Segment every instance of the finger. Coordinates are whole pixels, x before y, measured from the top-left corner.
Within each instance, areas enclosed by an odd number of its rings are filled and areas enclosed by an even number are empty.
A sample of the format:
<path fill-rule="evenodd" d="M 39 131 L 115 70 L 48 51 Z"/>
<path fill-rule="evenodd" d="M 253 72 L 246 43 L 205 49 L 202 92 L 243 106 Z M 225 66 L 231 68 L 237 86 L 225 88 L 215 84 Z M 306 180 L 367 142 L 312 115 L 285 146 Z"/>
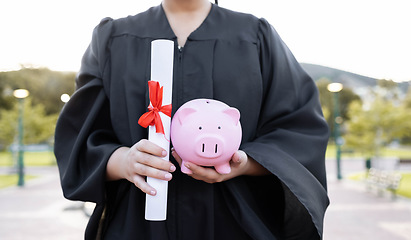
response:
<path fill-rule="evenodd" d="M 217 172 L 216 172 L 214 168 L 207 168 L 188 162 L 184 164 L 186 165 L 185 166 L 192 171 L 192 174 L 188 174 L 192 177 L 198 180 L 201 180 L 206 182 L 209 183 L 221 182 L 223 178 L 223 176 Z"/>
<path fill-rule="evenodd" d="M 176 168 L 173 163 L 170 162 L 155 156 L 150 155 L 145 153 L 140 153 L 136 158 L 137 163 L 139 163 L 149 167 L 165 171 L 169 172 L 173 172 L 177 169 Z"/>
<path fill-rule="evenodd" d="M 138 163 L 134 163 L 135 173 L 141 176 L 145 176 L 154 178 L 162 180 L 169 181 L 172 179 L 172 174 L 166 171 L 159 170 L 155 168 Z"/>
<path fill-rule="evenodd" d="M 133 178 L 133 182 L 137 188 L 138 188 L 145 193 L 150 195 L 155 196 L 156 194 L 156 189 L 155 189 L 148 184 L 142 176 L 136 175 Z"/>
<path fill-rule="evenodd" d="M 247 157 L 246 153 L 243 151 L 239 150 L 233 154 L 232 161 L 235 163 L 241 163 L 245 161 L 246 161 Z"/>
<path fill-rule="evenodd" d="M 167 151 L 162 148 L 159 146 L 145 139 L 142 139 L 133 146 L 138 150 L 138 151 L 143 152 L 160 157 L 164 157 L 167 156 Z"/>
<path fill-rule="evenodd" d="M 237 163 L 241 161 L 241 157 L 239 153 L 239 151 L 238 151 L 234 153 L 231 160 L 235 163 Z"/>
<path fill-rule="evenodd" d="M 171 152 L 171 153 L 175 160 L 177 161 L 180 166 L 181 166 L 182 162 L 182 159 L 181 158 L 173 148 Z"/>
<path fill-rule="evenodd" d="M 147 141 L 149 145 L 145 145 L 143 144 L 147 144 L 140 141 L 140 145 L 136 144 L 136 148 L 132 148 L 132 153 L 129 155 L 132 157 L 133 161 L 142 164 L 158 169 L 165 171 L 172 172 L 176 171 L 176 167 L 172 163 L 161 158 L 159 156 L 153 155 L 149 152 L 153 152 L 149 149 L 153 146 L 155 148 L 159 146 L 155 145 L 156 144 L 153 145 Z M 158 148 L 161 149 L 163 148 Z"/>

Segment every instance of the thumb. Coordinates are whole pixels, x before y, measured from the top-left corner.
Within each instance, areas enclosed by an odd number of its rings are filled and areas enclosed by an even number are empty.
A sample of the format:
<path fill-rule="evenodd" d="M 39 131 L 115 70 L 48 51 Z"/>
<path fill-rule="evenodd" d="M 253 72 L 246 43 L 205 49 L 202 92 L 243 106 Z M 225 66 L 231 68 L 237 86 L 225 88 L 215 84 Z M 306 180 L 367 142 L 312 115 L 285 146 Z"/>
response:
<path fill-rule="evenodd" d="M 241 163 L 245 161 L 246 161 L 247 157 L 246 153 L 244 151 L 240 150 L 236 151 L 238 152 L 235 152 L 232 158 L 232 161 L 236 163 Z"/>

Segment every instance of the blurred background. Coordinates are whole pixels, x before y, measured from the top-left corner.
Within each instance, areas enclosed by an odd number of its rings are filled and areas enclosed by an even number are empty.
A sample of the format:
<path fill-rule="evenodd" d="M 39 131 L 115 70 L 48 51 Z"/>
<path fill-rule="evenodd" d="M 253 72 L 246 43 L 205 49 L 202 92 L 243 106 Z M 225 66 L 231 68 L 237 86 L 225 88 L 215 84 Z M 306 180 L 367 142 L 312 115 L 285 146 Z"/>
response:
<path fill-rule="evenodd" d="M 331 204 L 325 219 L 325 239 L 411 239 L 411 57 L 410 5 L 408 1 L 395 0 L 391 1 L 373 0 L 349 1 L 304 0 L 272 1 L 219 0 L 219 6 L 237 11 L 247 12 L 267 19 L 275 28 L 307 72 L 317 84 L 324 113 L 332 133 L 326 155 L 326 162 Z M 55 159 L 52 152 L 54 129 L 59 113 L 74 91 L 74 78 L 80 66 L 81 58 L 90 41 L 93 28 L 105 17 L 118 18 L 136 14 L 152 6 L 160 4 L 160 0 L 137 0 L 100 1 L 2 0 L 0 6 L 0 239 L 81 239 L 90 209 L 88 204 L 65 201 L 60 189 Z"/>

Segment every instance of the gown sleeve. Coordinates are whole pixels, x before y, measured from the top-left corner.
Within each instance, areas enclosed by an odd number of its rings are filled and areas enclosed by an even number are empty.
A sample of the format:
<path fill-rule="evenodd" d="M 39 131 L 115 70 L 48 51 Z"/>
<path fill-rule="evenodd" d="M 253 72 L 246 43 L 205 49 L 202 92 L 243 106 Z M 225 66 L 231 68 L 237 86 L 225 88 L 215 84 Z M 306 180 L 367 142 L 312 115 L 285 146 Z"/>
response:
<path fill-rule="evenodd" d="M 282 40 L 268 22 L 263 19 L 260 21 L 259 42 L 260 62 L 264 88 L 262 108 L 260 114 L 258 127 L 255 140 L 242 145 L 242 149 L 250 156 L 275 175 L 308 211 L 321 237 L 322 234 L 324 213 L 329 203 L 327 192 L 325 166 L 325 151 L 329 135 L 329 129 L 323 117 L 317 88 L 313 80 L 306 74 Z"/>
<path fill-rule="evenodd" d="M 77 200 L 94 202 L 100 204 L 104 202 L 105 198 L 105 188 L 106 166 L 108 160 L 111 155 L 120 145 L 112 129 L 110 118 L 110 109 L 107 96 L 103 86 L 103 78 L 105 66 L 107 62 L 107 46 L 112 26 L 112 19 L 104 19 L 93 31 L 92 41 L 85 53 L 82 60 L 82 66 L 76 78 L 76 90 L 68 103 L 64 106 L 56 126 L 55 137 L 55 145 L 54 149 L 59 169 L 62 188 L 65 197 L 71 200 Z"/>

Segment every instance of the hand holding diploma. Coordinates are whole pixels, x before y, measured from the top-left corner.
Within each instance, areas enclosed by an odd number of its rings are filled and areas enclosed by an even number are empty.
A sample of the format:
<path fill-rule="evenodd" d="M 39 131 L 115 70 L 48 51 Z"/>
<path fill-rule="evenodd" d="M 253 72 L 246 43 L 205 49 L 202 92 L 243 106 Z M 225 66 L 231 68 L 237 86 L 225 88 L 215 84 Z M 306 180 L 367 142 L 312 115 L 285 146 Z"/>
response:
<path fill-rule="evenodd" d="M 123 147 L 116 150 L 111 157 L 108 163 L 107 170 L 107 176 L 108 180 L 113 180 L 126 179 L 131 182 L 145 193 L 152 195 L 156 195 L 157 191 L 154 187 L 149 185 L 145 180 L 146 177 L 157 178 L 168 182 L 172 177 L 171 172 L 174 172 L 176 168 L 172 163 L 161 159 L 167 155 L 166 150 L 147 140 L 143 139 L 138 142 L 133 146 L 131 148 Z"/>

